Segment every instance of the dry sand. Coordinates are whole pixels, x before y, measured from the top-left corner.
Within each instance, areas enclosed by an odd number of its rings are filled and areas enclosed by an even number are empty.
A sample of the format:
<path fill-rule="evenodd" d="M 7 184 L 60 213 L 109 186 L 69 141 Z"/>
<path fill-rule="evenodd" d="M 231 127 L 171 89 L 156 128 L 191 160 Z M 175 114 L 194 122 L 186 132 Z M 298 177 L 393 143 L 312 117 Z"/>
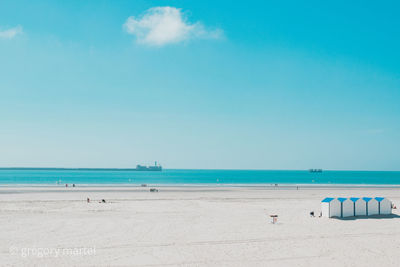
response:
<path fill-rule="evenodd" d="M 396 209 L 392 218 L 344 220 L 309 217 L 310 210 L 320 212 L 320 200 L 327 196 L 385 196 L 400 204 L 400 190 L 383 188 L 313 188 L 289 189 L 257 187 L 161 187 L 159 193 L 150 193 L 149 188 L 87 187 L 66 188 L 56 187 L 21 187 L 17 188 L 0 187 L 0 262 L 2 266 L 115 266 L 325 266 L 400 266 L 400 218 Z M 271 224 L 270 214 L 279 214 L 278 224 Z M 86 197 L 92 198 L 92 203 L 86 203 Z M 97 203 L 101 199 L 106 199 L 107 203 Z"/>

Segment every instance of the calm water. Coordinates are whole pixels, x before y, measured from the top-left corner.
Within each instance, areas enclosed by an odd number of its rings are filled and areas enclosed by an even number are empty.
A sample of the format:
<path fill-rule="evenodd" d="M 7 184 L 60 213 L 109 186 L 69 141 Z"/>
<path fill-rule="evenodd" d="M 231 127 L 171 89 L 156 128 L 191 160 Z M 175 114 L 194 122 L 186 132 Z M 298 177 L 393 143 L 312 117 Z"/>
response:
<path fill-rule="evenodd" d="M 0 170 L 0 184 L 48 184 L 52 185 L 69 183 L 82 184 L 132 184 L 132 185 L 145 184 L 248 184 L 313 184 L 400 184 L 400 172 L 338 171 L 325 171 L 321 173 L 311 173 L 307 171 L 269 171 L 259 170 L 255 171 L 247 170 L 164 170 L 160 172 L 115 171 L 93 170 L 88 171 L 78 170 Z"/>

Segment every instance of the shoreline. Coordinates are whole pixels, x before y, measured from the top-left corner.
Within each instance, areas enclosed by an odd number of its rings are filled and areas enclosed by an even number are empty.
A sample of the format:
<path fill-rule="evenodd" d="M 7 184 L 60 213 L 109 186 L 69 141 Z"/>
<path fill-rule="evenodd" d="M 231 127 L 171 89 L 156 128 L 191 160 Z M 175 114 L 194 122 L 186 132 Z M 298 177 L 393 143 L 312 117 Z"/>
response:
<path fill-rule="evenodd" d="M 204 186 L 219 187 L 306 187 L 318 188 L 335 187 L 341 188 L 346 187 L 371 188 L 400 187 L 400 172 L 340 172 L 328 171 L 316 174 L 305 171 L 225 171 L 221 170 L 217 171 L 201 170 L 203 171 L 189 170 L 181 170 L 147 171 L 111 171 L 114 169 L 109 169 L 106 171 L 92 169 L 86 171 L 81 168 L 73 170 L 69 169 L 60 169 L 52 171 L 48 169 L 43 171 L 35 170 L 13 170 L 5 171 L 0 169 L 0 186 L 7 187 L 11 186 L 24 187 L 35 187 L 39 186 L 52 187 L 64 186 L 65 184 L 82 186 L 111 187 L 135 187 L 144 184 L 150 186 L 167 187 L 171 186 L 178 187 L 200 187 Z"/>
<path fill-rule="evenodd" d="M 148 188 L 152 187 L 173 188 L 226 188 L 274 188 L 290 189 L 294 188 L 311 189 L 315 189 L 344 188 L 354 188 L 358 189 L 367 188 L 388 188 L 392 189 L 396 188 L 400 188 L 400 184 L 314 184 L 300 184 L 288 183 L 274 184 L 268 183 L 264 184 L 260 183 L 254 184 L 206 184 L 208 183 L 200 184 L 156 184 L 158 183 L 150 184 L 133 184 L 114 183 L 82 184 L 75 183 L 75 187 L 72 186 L 73 183 L 68 183 L 68 187 L 65 187 L 65 184 L 43 184 L 39 183 L 35 184 L 0 184 L 0 189 L 3 188 L 59 188 L 107 188 L 107 187 L 114 188 Z"/>

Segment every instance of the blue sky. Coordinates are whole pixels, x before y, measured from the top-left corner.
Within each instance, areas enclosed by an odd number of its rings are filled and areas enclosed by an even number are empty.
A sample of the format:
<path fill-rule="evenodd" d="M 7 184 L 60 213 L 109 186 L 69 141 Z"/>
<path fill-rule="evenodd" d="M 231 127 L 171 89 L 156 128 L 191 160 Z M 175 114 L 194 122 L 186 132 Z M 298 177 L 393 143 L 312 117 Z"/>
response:
<path fill-rule="evenodd" d="M 373 170 L 400 170 L 400 49 L 400 20 L 397 15 L 400 5 L 395 1 L 339 1 L 322 3 L 318 1 L 249 1 L 233 4 L 229 1 L 14 1 L 2 0 L 0 6 L 0 166 L 134 167 L 137 163 L 150 164 L 157 159 L 166 168 L 303 169 L 311 168 Z"/>

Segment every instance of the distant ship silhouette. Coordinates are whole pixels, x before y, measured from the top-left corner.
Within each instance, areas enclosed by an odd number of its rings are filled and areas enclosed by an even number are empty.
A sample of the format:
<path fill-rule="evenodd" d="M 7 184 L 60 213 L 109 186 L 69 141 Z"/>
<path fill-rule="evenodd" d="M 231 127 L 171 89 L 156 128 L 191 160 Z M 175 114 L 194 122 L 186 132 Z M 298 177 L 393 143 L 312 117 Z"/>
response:
<path fill-rule="evenodd" d="M 156 161 L 154 166 L 149 166 L 137 165 L 136 167 L 136 171 L 162 171 L 162 167 L 161 165 L 157 165 L 157 163 Z"/>

